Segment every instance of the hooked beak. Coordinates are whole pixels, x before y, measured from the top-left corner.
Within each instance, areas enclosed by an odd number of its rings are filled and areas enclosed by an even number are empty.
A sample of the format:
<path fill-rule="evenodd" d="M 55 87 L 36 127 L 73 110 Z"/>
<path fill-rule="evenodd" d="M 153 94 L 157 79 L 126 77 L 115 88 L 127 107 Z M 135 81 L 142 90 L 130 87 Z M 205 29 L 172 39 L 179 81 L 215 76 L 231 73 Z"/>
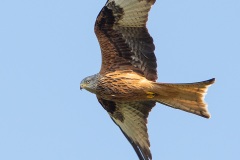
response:
<path fill-rule="evenodd" d="M 80 84 L 80 90 L 84 89 L 84 85 L 82 84 Z"/>

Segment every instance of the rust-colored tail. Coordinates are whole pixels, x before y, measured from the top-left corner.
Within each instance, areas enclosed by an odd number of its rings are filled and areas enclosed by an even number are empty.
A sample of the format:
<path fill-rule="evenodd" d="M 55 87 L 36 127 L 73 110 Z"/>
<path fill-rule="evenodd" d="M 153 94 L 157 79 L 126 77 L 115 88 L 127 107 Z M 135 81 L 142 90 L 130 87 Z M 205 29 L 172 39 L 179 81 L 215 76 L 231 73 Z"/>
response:
<path fill-rule="evenodd" d="M 209 86 L 214 83 L 215 79 L 214 78 L 212 79 L 200 82 L 194 83 L 171 84 L 169 83 L 155 83 L 154 90 L 155 95 L 154 99 L 158 102 L 174 108 L 189 112 L 206 118 L 210 118 L 210 115 L 207 108 L 207 104 L 204 101 L 204 97 L 206 93 Z"/>

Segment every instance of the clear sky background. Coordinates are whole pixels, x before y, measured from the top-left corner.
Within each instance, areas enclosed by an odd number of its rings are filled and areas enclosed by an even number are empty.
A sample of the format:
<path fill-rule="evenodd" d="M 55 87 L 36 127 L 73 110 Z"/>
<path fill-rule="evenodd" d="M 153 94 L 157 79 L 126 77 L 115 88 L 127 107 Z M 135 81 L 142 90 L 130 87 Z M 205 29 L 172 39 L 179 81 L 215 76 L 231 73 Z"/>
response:
<path fill-rule="evenodd" d="M 0 160 L 132 160 L 137 160 L 137 156 L 131 146 L 109 117 L 107 113 L 100 105 L 94 95 L 86 91 L 79 91 L 79 84 L 82 79 L 99 71 L 101 62 L 100 49 L 93 30 L 94 23 L 97 15 L 106 1 L 102 0 L 87 1 L 79 0 L 0 0 Z M 217 82 L 210 88 L 206 97 L 212 117 L 208 120 L 203 118 L 158 104 L 151 112 L 148 123 L 152 154 L 154 160 L 172 160 L 176 159 L 185 160 L 235 160 L 240 159 L 240 108 L 239 104 L 240 94 L 240 0 L 157 0 L 150 13 L 148 24 L 149 31 L 154 39 L 156 47 L 155 53 L 158 60 L 158 71 L 159 77 L 158 81 L 175 83 L 200 81 L 215 77 Z"/>

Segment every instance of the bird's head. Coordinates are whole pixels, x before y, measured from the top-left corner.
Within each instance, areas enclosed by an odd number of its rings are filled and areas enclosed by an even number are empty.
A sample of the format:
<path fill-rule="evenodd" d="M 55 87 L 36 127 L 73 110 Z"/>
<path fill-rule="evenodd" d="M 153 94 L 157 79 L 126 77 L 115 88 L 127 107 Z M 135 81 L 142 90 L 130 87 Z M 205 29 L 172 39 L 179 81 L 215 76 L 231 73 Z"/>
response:
<path fill-rule="evenodd" d="M 96 93 L 97 83 L 98 78 L 98 74 L 94 74 L 96 75 L 89 76 L 83 79 L 80 84 L 80 90 L 85 89 L 90 92 L 94 93 L 94 94 Z"/>

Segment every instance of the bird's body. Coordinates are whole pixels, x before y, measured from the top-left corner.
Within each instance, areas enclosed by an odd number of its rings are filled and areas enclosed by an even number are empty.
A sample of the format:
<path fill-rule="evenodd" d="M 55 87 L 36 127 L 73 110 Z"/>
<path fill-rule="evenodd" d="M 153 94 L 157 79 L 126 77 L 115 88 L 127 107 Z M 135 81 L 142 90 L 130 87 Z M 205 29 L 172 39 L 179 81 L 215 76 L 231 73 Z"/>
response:
<path fill-rule="evenodd" d="M 121 101 L 135 101 L 140 99 L 145 100 L 146 100 L 147 96 L 146 98 L 147 93 L 145 93 L 149 91 L 153 88 L 153 84 L 150 81 L 143 77 L 132 71 L 126 70 L 127 71 L 122 70 L 124 71 L 117 71 L 109 73 L 100 78 L 98 82 L 99 85 L 98 85 L 96 94 L 103 98 L 108 100 Z"/>
<path fill-rule="evenodd" d="M 82 80 L 80 87 L 96 94 L 98 100 L 103 107 L 108 113 L 112 119 L 119 127 L 125 136 L 132 145 L 140 160 L 151 160 L 152 156 L 149 148 L 150 144 L 147 131 L 147 118 L 151 109 L 155 106 L 156 102 L 178 109 L 192 113 L 206 118 L 210 117 L 204 98 L 206 92 L 209 86 L 214 83 L 214 79 L 195 83 L 180 83 L 176 84 L 168 83 L 160 83 L 156 82 L 157 76 L 157 67 L 156 58 L 154 52 L 155 47 L 152 38 L 149 34 L 146 25 L 149 10 L 156 0 L 108 0 L 98 16 L 95 25 L 95 31 L 100 45 L 102 56 L 102 64 L 100 72 L 92 76 L 87 77 Z"/>
<path fill-rule="evenodd" d="M 176 84 L 164 83 L 159 83 L 149 80 L 142 76 L 137 73 L 130 70 L 119 70 L 121 71 L 116 71 L 105 74 L 104 76 L 99 74 L 93 76 L 93 79 L 97 79 L 95 81 L 96 87 L 92 91 L 93 87 L 89 88 L 89 89 L 84 86 L 81 87 L 94 93 L 100 98 L 111 101 L 119 102 L 123 102 L 148 101 L 153 101 L 161 103 L 169 106 L 175 108 L 179 109 L 199 115 L 206 118 L 210 118 L 210 114 L 208 113 L 204 99 L 205 92 L 208 86 L 214 82 L 214 78 L 209 80 L 195 83 Z"/>

